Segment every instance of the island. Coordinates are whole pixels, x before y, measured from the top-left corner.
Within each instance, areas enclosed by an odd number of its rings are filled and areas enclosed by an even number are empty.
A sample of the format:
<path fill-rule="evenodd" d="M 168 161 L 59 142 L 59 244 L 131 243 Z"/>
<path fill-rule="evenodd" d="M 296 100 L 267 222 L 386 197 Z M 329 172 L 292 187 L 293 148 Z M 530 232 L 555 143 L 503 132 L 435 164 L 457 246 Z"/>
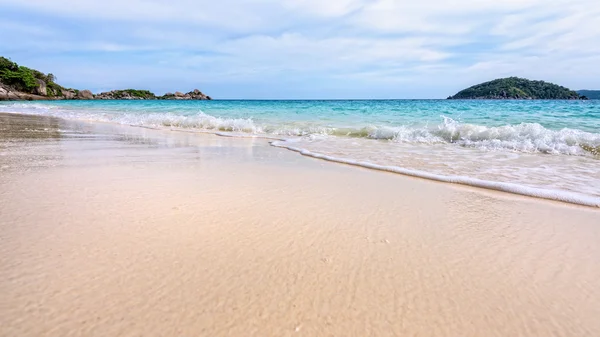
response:
<path fill-rule="evenodd" d="M 0 101 L 7 100 L 90 100 L 98 99 L 103 100 L 155 100 L 159 99 L 170 100 L 212 100 L 210 96 L 203 94 L 200 90 L 196 89 L 186 93 L 179 92 L 169 93 L 159 96 L 147 90 L 128 89 L 122 90 L 114 90 L 97 94 L 93 94 L 90 90 L 81 90 L 64 87 L 56 83 L 56 77 L 51 73 L 46 74 L 40 71 L 23 66 L 16 63 L 5 57 L 0 57 Z"/>
<path fill-rule="evenodd" d="M 503 78 L 497 79 L 470 87 L 459 92 L 456 95 L 448 97 L 448 99 L 549 99 L 570 100 L 587 99 L 574 91 L 565 87 L 543 81 L 530 80 L 517 77 Z"/>

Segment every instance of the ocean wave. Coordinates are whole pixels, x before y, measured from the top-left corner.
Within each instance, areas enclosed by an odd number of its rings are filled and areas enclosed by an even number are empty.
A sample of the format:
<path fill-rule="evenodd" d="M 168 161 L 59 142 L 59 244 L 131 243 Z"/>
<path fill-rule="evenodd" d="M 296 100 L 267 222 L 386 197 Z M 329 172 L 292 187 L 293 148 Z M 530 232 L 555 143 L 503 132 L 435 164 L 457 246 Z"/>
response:
<path fill-rule="evenodd" d="M 232 118 L 218 117 L 199 111 L 184 115 L 171 112 L 143 112 L 88 110 L 69 109 L 42 103 L 13 103 L 0 105 L 0 111 L 53 116 L 69 119 L 108 122 L 148 127 L 194 129 L 222 132 L 239 132 L 257 135 L 273 136 L 304 137 L 327 136 L 374 139 L 400 143 L 445 144 L 489 150 L 506 150 L 520 152 L 594 156 L 600 155 L 600 134 L 565 128 L 558 130 L 549 129 L 537 123 L 523 123 L 515 125 L 487 126 L 459 122 L 443 115 L 441 124 L 430 126 L 409 126 L 405 125 L 395 126 L 367 125 L 360 127 L 340 127 L 319 124 L 317 121 L 291 122 L 275 120 L 258 123 L 251 118 Z"/>
<path fill-rule="evenodd" d="M 364 138 L 401 143 L 436 144 L 449 144 L 486 150 L 507 150 L 520 152 L 577 155 L 600 155 L 600 134 L 565 128 L 558 130 L 551 130 L 537 123 L 525 123 L 492 127 L 458 122 L 448 117 L 443 117 L 443 123 L 432 127 L 390 126 L 369 126 L 361 128 L 313 128 L 309 130 L 280 130 L 275 134 L 285 134 L 297 136 L 312 136 L 317 135 Z"/>
<path fill-rule="evenodd" d="M 222 131 L 254 133 L 262 133 L 261 128 L 257 127 L 250 118 L 245 119 L 239 118 L 221 118 L 206 114 L 200 111 L 190 115 L 182 115 L 169 112 L 165 113 L 156 112 L 148 113 L 141 111 L 137 112 L 93 110 L 66 109 L 58 106 L 54 106 L 46 104 L 28 103 L 12 103 L 10 104 L 0 105 L 0 112 L 21 113 L 25 114 L 42 115 L 61 118 L 77 120 L 115 123 L 127 125 L 151 127 L 165 127 Z"/>
<path fill-rule="evenodd" d="M 200 112 L 192 116 L 184 116 L 167 113 L 167 114 L 154 113 L 141 115 L 139 114 L 127 114 L 119 117 L 117 121 L 124 124 L 141 125 L 147 126 L 200 129 L 220 131 L 255 133 L 262 133 L 261 129 L 255 125 L 252 119 L 237 119 L 216 117 Z"/>
<path fill-rule="evenodd" d="M 583 155 L 596 151 L 600 145 L 600 134 L 565 128 L 558 130 L 548 129 L 537 123 L 525 123 L 492 127 L 458 122 L 448 117 L 443 117 L 443 123 L 437 126 L 429 128 L 425 127 L 417 128 L 402 127 L 394 128 L 387 127 L 374 129 L 367 137 L 377 139 L 385 139 L 396 142 L 417 143 L 445 143 L 468 147 L 473 147 L 490 150 L 504 149 L 521 152 L 536 152 L 556 154 Z"/>

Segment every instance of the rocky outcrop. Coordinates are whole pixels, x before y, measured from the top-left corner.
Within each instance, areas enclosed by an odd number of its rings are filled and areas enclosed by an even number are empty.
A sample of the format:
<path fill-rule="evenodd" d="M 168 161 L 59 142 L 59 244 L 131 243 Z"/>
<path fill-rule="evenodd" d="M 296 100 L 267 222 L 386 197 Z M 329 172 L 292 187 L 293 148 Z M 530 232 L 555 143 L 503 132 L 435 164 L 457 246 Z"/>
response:
<path fill-rule="evenodd" d="M 127 90 L 114 90 L 107 92 L 103 92 L 99 94 L 94 96 L 95 99 L 110 100 L 118 99 L 123 100 L 137 100 L 156 99 L 155 94 L 147 90 L 125 89 Z"/>
<path fill-rule="evenodd" d="M 8 89 L 7 91 L 4 87 L 0 86 L 0 101 L 4 100 L 8 100 Z"/>
<path fill-rule="evenodd" d="M 203 94 L 200 90 L 196 89 L 185 94 L 181 92 L 169 93 L 162 96 L 157 96 L 153 93 L 147 90 L 137 90 L 133 89 L 119 90 L 115 90 L 94 95 L 90 90 L 85 90 L 67 89 L 52 83 L 48 85 L 42 80 L 36 79 L 37 86 L 32 93 L 27 93 L 16 90 L 11 86 L 4 84 L 0 81 L 0 100 L 92 100 L 96 99 L 103 100 L 154 100 L 158 99 L 169 100 L 211 100 L 210 96 Z"/>
<path fill-rule="evenodd" d="M 105 92 L 95 95 L 89 90 L 81 90 L 66 88 L 56 83 L 56 77 L 50 73 L 47 74 L 40 71 L 19 65 L 7 58 L 0 56 L 0 100 L 71 100 L 76 99 L 83 100 L 102 99 L 115 100 L 119 99 L 132 100 L 163 99 L 206 100 L 212 99 L 209 96 L 205 95 L 197 89 L 187 93 L 177 92 L 174 94 L 169 93 L 163 96 L 158 97 L 153 93 L 147 90 L 138 90 L 134 89 L 116 90 Z"/>
<path fill-rule="evenodd" d="M 78 92 L 77 97 L 78 99 L 87 100 L 93 100 L 94 98 L 94 97 L 93 93 L 89 90 L 83 90 Z"/>
<path fill-rule="evenodd" d="M 26 100 L 30 101 L 33 100 L 44 100 L 48 99 L 47 97 L 33 94 L 25 93 L 17 91 L 10 87 L 0 82 L 0 101 L 5 101 Z"/>
<path fill-rule="evenodd" d="M 169 92 L 162 96 L 157 97 L 158 99 L 173 100 L 209 100 L 213 99 L 209 96 L 204 94 L 200 91 L 201 90 L 195 89 L 194 90 L 187 93 L 175 92 L 174 94 Z"/>
<path fill-rule="evenodd" d="M 209 96 L 204 94 L 200 91 L 198 89 L 194 89 L 193 91 L 186 94 L 187 95 L 191 97 L 191 99 L 200 100 L 209 100 L 213 99 Z"/>
<path fill-rule="evenodd" d="M 56 97 L 59 99 L 63 99 L 70 100 L 75 99 L 77 95 L 75 91 L 73 90 L 64 90 L 66 91 L 62 91 L 62 98 L 60 97 Z"/>
<path fill-rule="evenodd" d="M 46 82 L 40 79 L 36 79 L 37 86 L 35 90 L 37 94 L 43 96 L 47 96 L 47 87 Z"/>

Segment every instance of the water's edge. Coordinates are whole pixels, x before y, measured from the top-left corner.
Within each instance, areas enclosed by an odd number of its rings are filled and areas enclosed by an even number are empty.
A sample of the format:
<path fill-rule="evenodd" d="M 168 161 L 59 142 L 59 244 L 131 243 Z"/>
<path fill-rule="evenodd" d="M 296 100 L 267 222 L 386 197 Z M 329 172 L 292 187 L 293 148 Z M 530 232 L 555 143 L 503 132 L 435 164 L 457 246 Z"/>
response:
<path fill-rule="evenodd" d="M 218 132 L 175 129 L 170 129 L 170 131 L 210 134 L 223 137 L 242 138 L 251 138 L 268 140 L 270 145 L 278 148 L 282 148 L 299 154 L 305 156 L 330 162 L 360 167 L 373 170 L 387 172 L 425 179 L 440 182 L 457 184 L 531 197 L 550 200 L 591 207 L 600 208 L 600 198 L 594 197 L 572 192 L 537 188 L 510 183 L 485 180 L 463 176 L 451 176 L 435 174 L 418 170 L 414 170 L 396 166 L 390 166 L 380 165 L 368 162 L 360 162 L 352 159 L 335 157 L 313 152 L 306 149 L 300 148 L 287 144 L 288 140 L 280 138 L 259 135 L 241 134 L 233 134 L 220 131 Z M 135 127 L 135 125 L 129 125 Z"/>
<path fill-rule="evenodd" d="M 550 190 L 524 186 L 510 183 L 490 181 L 462 176 L 449 176 L 434 174 L 428 172 L 410 169 L 394 166 L 387 166 L 375 164 L 367 162 L 360 162 L 350 159 L 334 157 L 312 152 L 305 149 L 295 147 L 285 144 L 285 141 L 273 141 L 269 143 L 273 146 L 286 149 L 300 154 L 306 156 L 327 161 L 361 167 L 369 169 L 394 173 L 436 181 L 447 183 L 452 183 L 487 189 L 500 191 L 514 194 L 575 204 L 585 206 L 600 208 L 600 198 L 593 197 L 571 192 Z"/>
<path fill-rule="evenodd" d="M 355 166 L 373 170 L 389 172 L 441 182 L 458 184 L 532 197 L 557 201 L 579 205 L 600 208 L 600 197 L 576 192 L 554 189 L 549 189 L 524 185 L 508 182 L 489 180 L 465 176 L 431 172 L 399 166 L 385 165 L 327 154 L 301 147 L 295 146 L 293 135 L 263 134 L 236 132 L 228 130 L 211 129 L 179 127 L 174 125 L 154 126 L 125 123 L 121 120 L 113 120 L 101 118 L 97 121 L 91 120 L 83 120 L 76 115 L 71 118 L 63 116 L 57 113 L 52 113 L 48 116 L 65 120 L 76 120 L 86 123 L 100 122 L 127 126 L 169 131 L 208 134 L 225 137 L 266 139 L 272 146 L 295 152 L 305 156 L 336 163 Z M 211 121 L 218 120 L 217 125 L 223 122 L 220 118 L 202 114 L 202 118 L 207 118 Z M 40 115 L 36 113 L 17 112 L 11 112 L 17 114 Z"/>

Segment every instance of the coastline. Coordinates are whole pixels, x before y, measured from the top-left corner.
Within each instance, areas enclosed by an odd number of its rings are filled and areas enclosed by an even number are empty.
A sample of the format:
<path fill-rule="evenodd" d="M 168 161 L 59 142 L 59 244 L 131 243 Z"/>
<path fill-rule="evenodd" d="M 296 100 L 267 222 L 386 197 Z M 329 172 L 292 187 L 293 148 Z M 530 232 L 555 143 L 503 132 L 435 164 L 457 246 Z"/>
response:
<path fill-rule="evenodd" d="M 355 160 L 329 156 L 313 152 L 285 144 L 285 141 L 274 141 L 270 143 L 274 146 L 287 149 L 305 156 L 336 163 L 360 167 L 377 171 L 387 172 L 434 181 L 442 183 L 458 184 L 478 188 L 497 191 L 529 197 L 551 200 L 596 208 L 600 208 L 600 198 L 570 192 L 545 189 L 524 186 L 516 184 L 478 179 L 462 176 L 453 176 L 441 175 L 418 170 L 407 169 L 401 167 L 380 165 L 368 162 L 359 162 Z"/>
<path fill-rule="evenodd" d="M 102 115 L 84 115 L 77 117 L 70 114 L 71 119 L 97 123 L 101 122 L 120 125 L 129 124 L 133 127 L 141 127 L 160 130 L 204 134 L 209 134 L 225 137 L 265 139 L 269 141 L 272 146 L 286 149 L 301 155 L 334 163 L 361 167 L 367 169 L 386 172 L 431 180 L 444 183 L 457 184 L 536 198 L 551 200 L 596 208 L 600 208 L 600 195 L 594 192 L 593 185 L 589 188 L 585 185 L 572 185 L 574 180 L 566 181 L 561 187 L 551 186 L 538 183 L 532 184 L 522 180 L 500 179 L 492 175 L 477 176 L 468 171 L 455 170 L 451 172 L 437 172 L 429 167 L 410 166 L 403 162 L 391 163 L 374 161 L 367 159 L 362 159 L 349 155 L 338 155 L 316 150 L 312 150 L 310 146 L 298 146 L 296 135 L 262 133 L 259 126 L 254 125 L 251 119 L 225 119 L 201 113 L 199 120 L 190 120 L 188 126 L 181 126 L 188 121 L 186 116 L 167 116 L 164 121 L 155 116 L 150 125 L 145 125 L 134 116 L 129 117 L 125 120 L 118 120 L 114 121 Z M 562 130 L 556 133 L 545 136 L 550 138 L 567 139 L 572 136 Z M 598 147 L 579 145 L 584 150 L 597 155 Z M 559 161 L 548 155 L 549 166 L 556 165 Z M 45 112 L 51 116 L 59 118 L 62 112 Z M 237 131 L 231 131 L 221 130 L 222 125 L 226 128 L 242 128 Z M 151 124 L 161 122 L 171 126 L 156 127 Z M 584 172 L 579 172 L 578 182 L 587 177 Z M 527 130 L 516 130 L 516 134 L 530 132 Z M 489 133 L 505 131 L 498 128 Z M 452 126 L 443 132 L 452 132 Z M 464 133 L 468 134 L 473 130 L 465 129 Z M 382 129 L 382 134 L 386 136 L 386 131 Z M 380 135 L 376 135 L 374 140 L 378 140 Z M 357 132 L 365 132 L 363 129 Z M 548 171 L 546 175 L 553 173 Z M 476 134 L 473 138 L 478 139 Z M 481 135 L 485 137 L 485 132 Z M 596 163 L 586 163 L 592 165 Z"/>
<path fill-rule="evenodd" d="M 219 137 L 200 133 L 176 132 L 110 124 L 77 122 L 48 117 L 0 114 L 0 189 L 2 250 L 0 287 L 7 305 L 0 309 L 0 335 L 32 336 L 85 335 L 307 335 L 419 335 L 434 336 L 529 335 L 592 336 L 600 333 L 600 290 L 595 286 L 600 277 L 599 210 L 591 208 L 358 168 L 345 165 L 332 165 L 271 146 L 267 139 Z"/>

